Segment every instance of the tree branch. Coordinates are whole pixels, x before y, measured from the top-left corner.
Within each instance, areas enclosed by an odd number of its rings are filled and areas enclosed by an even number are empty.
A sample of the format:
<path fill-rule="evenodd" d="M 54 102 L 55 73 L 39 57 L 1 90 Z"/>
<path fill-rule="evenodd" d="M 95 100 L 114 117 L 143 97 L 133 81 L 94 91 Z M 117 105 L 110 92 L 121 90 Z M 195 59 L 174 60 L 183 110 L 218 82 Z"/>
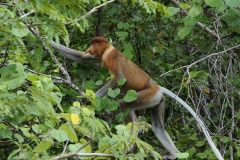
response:
<path fill-rule="evenodd" d="M 83 18 L 85 18 L 92 14 L 94 12 L 95 12 L 100 8 L 107 5 L 108 4 L 113 2 L 116 0 L 112 0 L 108 1 L 104 3 L 103 3 L 100 5 L 93 8 L 84 15 L 80 17 L 82 18 L 80 18 L 75 20 L 75 22 L 76 22 L 82 19 Z M 66 22 L 68 23 L 64 23 L 67 25 L 71 24 L 73 22 Z"/>
<path fill-rule="evenodd" d="M 80 94 L 82 91 L 82 89 L 81 89 L 75 85 L 75 84 L 68 80 L 64 79 L 60 77 L 49 75 L 42 73 L 37 72 L 28 68 L 25 66 L 24 65 L 24 69 L 32 73 L 39 75 L 48 76 L 46 77 L 51 77 L 51 78 L 56 80 L 52 82 L 67 84 L 65 85 L 67 85 L 71 88 L 79 92 Z"/>
<path fill-rule="evenodd" d="M 112 154 L 95 153 L 72 153 L 68 154 L 60 156 L 55 157 L 50 160 L 59 160 L 65 158 L 69 158 L 74 156 L 85 157 L 97 157 L 95 156 L 100 157 L 107 157 L 114 158 L 114 155 Z"/>
<path fill-rule="evenodd" d="M 191 64 L 180 67 L 169 71 L 165 73 L 160 75 L 159 77 L 161 77 L 171 72 L 185 68 L 189 68 L 188 69 L 194 65 L 195 65 L 200 62 L 204 60 L 213 56 L 215 56 L 226 53 L 227 52 L 237 48 L 240 48 L 240 44 L 237 45 L 232 47 L 231 47 L 223 51 L 215 53 L 210 54 L 205 57 L 202 57 L 204 58 L 198 60 Z"/>

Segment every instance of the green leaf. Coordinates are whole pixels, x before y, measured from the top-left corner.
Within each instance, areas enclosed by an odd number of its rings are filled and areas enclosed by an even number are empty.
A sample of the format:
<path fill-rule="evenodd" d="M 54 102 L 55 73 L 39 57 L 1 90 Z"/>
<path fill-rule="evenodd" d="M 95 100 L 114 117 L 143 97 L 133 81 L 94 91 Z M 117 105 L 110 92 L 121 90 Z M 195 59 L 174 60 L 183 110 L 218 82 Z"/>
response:
<path fill-rule="evenodd" d="M 78 142 L 78 138 L 75 131 L 72 127 L 65 125 L 67 124 L 62 124 L 60 128 L 58 129 L 64 130 L 68 135 L 70 140 L 74 141 L 75 143 Z"/>
<path fill-rule="evenodd" d="M 133 56 L 132 52 L 128 50 L 124 50 L 123 53 L 130 61 L 133 57 Z"/>
<path fill-rule="evenodd" d="M 20 134 L 16 133 L 14 134 L 14 138 L 16 138 L 17 139 L 19 143 L 23 143 L 24 141 L 24 139 Z"/>
<path fill-rule="evenodd" d="M 34 124 L 32 127 L 32 130 L 36 133 L 38 134 L 42 132 L 42 131 L 39 125 L 38 124 Z"/>
<path fill-rule="evenodd" d="M 210 39 L 205 40 L 207 39 L 193 39 L 192 42 L 194 43 L 198 46 L 199 50 L 205 53 L 207 53 L 211 51 L 216 42 Z"/>
<path fill-rule="evenodd" d="M 196 148 L 194 147 L 187 149 L 187 151 L 185 152 L 189 153 L 189 158 L 187 159 L 191 159 L 191 158 L 194 154 L 196 152 Z"/>
<path fill-rule="evenodd" d="M 77 151 L 84 146 L 82 145 L 84 144 L 78 143 L 74 144 L 70 144 L 68 147 L 68 149 L 71 151 L 69 152 L 73 152 L 72 153 Z M 78 152 L 85 153 L 85 149 L 84 148 L 80 150 L 81 151 Z"/>
<path fill-rule="evenodd" d="M 225 0 L 226 5 L 228 5 L 230 7 L 240 7 L 240 1 L 238 0 Z"/>
<path fill-rule="evenodd" d="M 120 31 L 115 32 L 115 34 L 121 39 L 123 39 L 127 37 L 128 36 L 128 32 Z"/>
<path fill-rule="evenodd" d="M 125 84 L 126 80 L 126 78 L 120 78 L 119 80 L 118 78 L 117 84 L 118 82 L 118 86 L 123 86 Z"/>
<path fill-rule="evenodd" d="M 235 113 L 235 117 L 239 119 L 240 119 L 240 115 L 237 113 Z"/>
<path fill-rule="evenodd" d="M 168 7 L 168 9 L 170 13 L 169 15 L 170 17 L 175 15 L 180 12 L 180 8 L 170 7 Z"/>
<path fill-rule="evenodd" d="M 119 22 L 117 25 L 118 29 L 121 29 L 119 30 L 124 29 L 128 29 L 129 28 L 129 24 L 127 23 Z"/>
<path fill-rule="evenodd" d="M 198 153 L 197 156 L 202 159 L 208 158 L 206 157 L 209 156 L 205 153 Z"/>
<path fill-rule="evenodd" d="M 79 101 L 75 101 L 74 103 L 73 101 L 73 106 L 76 107 L 80 107 L 81 106 Z"/>
<path fill-rule="evenodd" d="M 201 147 L 205 145 L 205 141 L 197 141 L 196 145 L 197 147 Z"/>
<path fill-rule="evenodd" d="M 191 32 L 192 28 L 193 27 L 188 26 L 184 26 L 186 27 L 181 28 L 178 33 L 178 36 L 182 39 L 185 37 Z"/>
<path fill-rule="evenodd" d="M 190 5 L 187 3 L 180 3 L 180 8 L 185 9 L 186 9 L 186 10 L 190 8 Z"/>
<path fill-rule="evenodd" d="M 99 81 L 95 82 L 95 85 L 100 86 L 98 85 L 102 85 L 103 81 L 101 80 L 97 80 Z"/>
<path fill-rule="evenodd" d="M 123 99 L 125 102 L 131 102 L 137 99 L 137 94 L 135 90 L 128 90 L 127 95 L 124 96 Z"/>
<path fill-rule="evenodd" d="M 38 153 L 46 151 L 49 147 L 50 149 L 51 144 L 52 143 L 48 141 L 44 141 L 42 142 L 33 149 L 33 152 L 37 152 Z"/>
<path fill-rule="evenodd" d="M 7 160 L 11 160 L 14 159 L 15 155 L 23 149 L 15 149 L 17 150 L 13 150 L 10 155 L 9 155 Z"/>
<path fill-rule="evenodd" d="M 6 91 L 6 89 L 10 90 L 13 89 L 20 87 L 25 81 L 24 70 L 23 65 L 21 63 L 17 62 L 16 63 L 10 64 L 5 67 L 1 68 L 0 71 L 1 76 L 0 81 L 0 89 L 4 91 Z"/>
<path fill-rule="evenodd" d="M 195 78 L 198 74 L 200 72 L 196 71 L 192 71 L 191 73 L 190 71 L 190 76 L 191 78 Z"/>
<path fill-rule="evenodd" d="M 16 36 L 21 38 L 27 36 L 29 32 L 28 28 L 23 24 L 18 23 L 16 26 L 15 24 L 11 30 L 11 33 Z"/>
<path fill-rule="evenodd" d="M 195 17 L 187 16 L 184 18 L 184 25 L 187 26 L 192 27 L 190 26 L 195 26 L 196 24 L 199 20 L 199 16 Z"/>
<path fill-rule="evenodd" d="M 198 6 L 195 6 L 190 9 L 189 14 L 191 17 L 195 17 L 201 14 L 202 12 L 202 8 L 199 4 Z"/>
<path fill-rule="evenodd" d="M 228 27 L 233 31 L 240 33 L 240 11 L 234 8 L 232 8 L 225 14 L 224 19 L 224 21 L 227 22 Z"/>
<path fill-rule="evenodd" d="M 132 13 L 132 17 L 133 17 L 135 21 L 141 21 L 143 17 L 142 16 L 140 12 L 138 11 L 133 11 Z"/>
<path fill-rule="evenodd" d="M 117 134 L 119 135 L 123 135 L 127 137 L 128 135 L 129 137 L 129 134 L 126 129 L 127 129 L 125 125 L 119 125 L 115 126 L 116 131 L 117 129 Z"/>
<path fill-rule="evenodd" d="M 185 159 L 189 157 L 189 153 L 176 153 L 176 157 L 180 159 Z"/>
<path fill-rule="evenodd" d="M 50 131 L 50 136 L 51 134 L 52 138 L 56 139 L 58 142 L 62 142 L 68 140 L 68 135 L 65 131 L 61 130 L 54 129 Z"/>
<path fill-rule="evenodd" d="M 22 127 L 20 128 L 24 136 L 28 137 L 26 138 L 31 138 L 36 137 L 34 135 L 29 132 L 30 128 L 26 128 Z"/>
<path fill-rule="evenodd" d="M 117 88 L 114 90 L 110 90 L 108 91 L 108 95 L 113 98 L 114 98 L 119 95 L 120 91 L 120 90 L 121 89 Z"/>
<path fill-rule="evenodd" d="M 108 106 L 108 101 L 110 100 L 106 97 L 101 98 L 97 97 L 96 98 L 96 106 L 95 107 L 97 111 L 101 111 L 102 110 Z"/>
<path fill-rule="evenodd" d="M 237 154 L 238 157 L 240 157 L 240 146 L 236 146 Z"/>
<path fill-rule="evenodd" d="M 223 1 L 221 0 L 205 0 L 205 2 L 208 6 L 213 7 L 219 8 L 223 6 Z"/>
<path fill-rule="evenodd" d="M 90 116 L 93 112 L 89 109 L 87 107 L 83 107 L 82 110 L 82 111 L 86 116 Z"/>
<path fill-rule="evenodd" d="M 0 129 L 0 138 L 4 139 L 8 139 L 6 138 L 11 139 L 12 135 L 12 131 L 9 129 L 8 128 L 4 129 L 2 129 L 4 128 Z"/>
<path fill-rule="evenodd" d="M 88 89 L 89 90 L 93 90 L 94 88 L 94 81 L 90 80 L 91 81 L 86 81 L 83 85 L 83 87 L 86 91 Z"/>
<path fill-rule="evenodd" d="M 224 136 L 225 137 L 220 138 L 221 143 L 222 142 L 227 143 L 231 141 L 229 138 Z"/>
<path fill-rule="evenodd" d="M 108 104 L 106 108 L 107 109 L 110 111 L 114 111 L 118 109 L 119 103 L 116 101 L 108 101 Z"/>

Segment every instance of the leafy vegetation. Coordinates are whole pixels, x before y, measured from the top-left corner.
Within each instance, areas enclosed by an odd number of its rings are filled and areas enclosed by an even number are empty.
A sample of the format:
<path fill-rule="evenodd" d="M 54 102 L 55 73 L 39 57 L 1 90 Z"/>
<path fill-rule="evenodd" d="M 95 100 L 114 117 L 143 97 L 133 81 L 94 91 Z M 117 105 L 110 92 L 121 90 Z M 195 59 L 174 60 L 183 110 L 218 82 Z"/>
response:
<path fill-rule="evenodd" d="M 6 0 L 0 2 L 0 147 L 1 159 L 55 159 L 76 156 L 86 159 L 108 158 L 127 159 L 161 159 L 161 155 L 168 154 L 152 133 L 148 111 L 139 112 L 139 121 L 133 124 L 124 122 L 125 113 L 120 112 L 118 105 L 118 99 L 119 89 L 109 90 L 108 95 L 102 99 L 95 97 L 94 92 L 110 79 L 108 71 L 96 64 L 78 63 L 64 58 L 51 47 L 51 40 L 77 50 L 84 51 L 87 47 L 91 38 L 102 34 L 129 58 L 150 74 L 159 84 L 175 92 L 194 108 L 207 125 L 212 137 L 225 159 L 240 159 L 240 132 L 239 128 L 240 110 L 240 54 L 240 1 L 232 0 L 193 0 L 189 1 L 143 0 L 120 0 L 116 1 L 96 0 L 77 0 L 73 1 L 59 0 Z M 216 159 L 195 121 L 188 112 L 171 99 L 167 98 L 165 121 L 167 131 L 181 152 L 189 153 L 189 159 Z M 134 91 L 129 91 L 124 99 L 127 103 L 136 99 Z M 125 154 L 131 147 L 134 142 L 139 148 L 136 154 Z M 137 137 L 132 133 L 140 128 L 144 131 Z M 105 108 L 112 112 L 107 115 L 102 112 Z M 119 87 L 126 82 L 123 78 L 119 83 Z"/>

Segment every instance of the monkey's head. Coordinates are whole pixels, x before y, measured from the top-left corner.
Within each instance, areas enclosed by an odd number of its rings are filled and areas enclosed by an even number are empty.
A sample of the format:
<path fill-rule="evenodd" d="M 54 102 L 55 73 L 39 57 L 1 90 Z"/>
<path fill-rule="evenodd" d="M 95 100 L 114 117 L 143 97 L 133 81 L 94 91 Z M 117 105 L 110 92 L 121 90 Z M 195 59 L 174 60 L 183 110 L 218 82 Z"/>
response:
<path fill-rule="evenodd" d="M 102 37 L 96 37 L 91 40 L 91 45 L 85 52 L 86 54 L 89 53 L 95 57 L 101 59 L 102 56 L 104 52 L 108 47 L 110 44 L 106 38 Z"/>

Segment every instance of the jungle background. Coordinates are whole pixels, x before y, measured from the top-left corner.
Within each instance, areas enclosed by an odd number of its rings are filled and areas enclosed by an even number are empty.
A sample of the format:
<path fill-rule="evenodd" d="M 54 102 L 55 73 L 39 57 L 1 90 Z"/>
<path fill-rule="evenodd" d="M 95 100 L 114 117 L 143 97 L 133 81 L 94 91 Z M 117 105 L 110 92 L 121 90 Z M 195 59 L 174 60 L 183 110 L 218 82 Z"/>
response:
<path fill-rule="evenodd" d="M 150 113 L 146 110 L 138 112 L 138 120 L 135 124 L 137 128 L 142 128 L 143 132 L 136 138 L 132 133 L 132 124 L 124 121 L 124 116 L 118 108 L 117 90 L 110 90 L 107 96 L 101 99 L 95 98 L 94 93 L 110 79 L 108 72 L 98 63 L 79 63 L 67 59 L 52 47 L 52 40 L 57 43 L 79 51 L 85 51 L 88 47 L 92 38 L 97 35 L 104 35 L 111 43 L 150 75 L 160 85 L 176 93 L 194 109 L 204 122 L 215 144 L 225 159 L 240 159 L 240 134 L 239 130 L 240 110 L 240 56 L 240 1 L 232 0 L 136 0 L 77 0 L 73 1 L 61 0 L 0 0 L 0 124 L 0 159 L 57 159 L 67 157 L 85 159 L 103 159 L 107 158 L 126 159 L 161 159 L 167 152 L 156 138 L 151 130 Z M 193 117 L 180 105 L 173 99 L 166 96 L 165 128 L 180 151 L 184 153 L 190 153 L 188 159 L 216 159 L 204 136 Z M 134 142 L 139 148 L 135 154 L 125 154 Z M 106 115 L 104 111 L 105 108 L 111 111 L 110 115 Z"/>

